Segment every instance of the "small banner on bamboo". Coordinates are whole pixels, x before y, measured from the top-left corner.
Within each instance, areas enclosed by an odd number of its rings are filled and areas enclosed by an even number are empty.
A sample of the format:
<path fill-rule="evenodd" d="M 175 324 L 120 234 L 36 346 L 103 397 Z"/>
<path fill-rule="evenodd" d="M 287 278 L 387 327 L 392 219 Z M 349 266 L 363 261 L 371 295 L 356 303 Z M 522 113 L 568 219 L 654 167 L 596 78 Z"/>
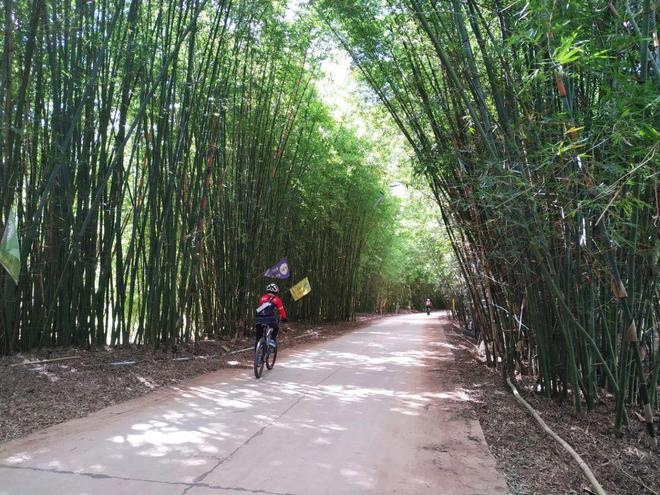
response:
<path fill-rule="evenodd" d="M 7 271 L 17 286 L 20 273 L 20 249 L 18 237 L 18 226 L 16 210 L 12 205 L 7 222 L 5 231 L 0 242 L 0 263 Z"/>
<path fill-rule="evenodd" d="M 268 268 L 263 275 L 269 278 L 288 279 L 290 274 L 289 269 L 288 260 L 286 256 L 280 260 L 274 265 Z"/>
<path fill-rule="evenodd" d="M 311 286 L 307 277 L 306 277 L 300 281 L 291 288 L 290 291 L 295 301 L 297 301 L 306 295 L 311 292 Z"/>

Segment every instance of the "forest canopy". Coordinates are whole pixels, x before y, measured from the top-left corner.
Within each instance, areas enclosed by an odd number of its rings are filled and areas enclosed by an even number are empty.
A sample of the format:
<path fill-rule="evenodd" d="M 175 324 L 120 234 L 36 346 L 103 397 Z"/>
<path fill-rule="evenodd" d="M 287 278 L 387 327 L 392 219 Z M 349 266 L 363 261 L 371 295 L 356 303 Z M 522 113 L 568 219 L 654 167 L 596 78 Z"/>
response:
<path fill-rule="evenodd" d="M 431 294 L 439 306 L 448 306 L 483 346 L 487 362 L 507 375 L 530 373 L 544 394 L 571 398 L 576 410 L 592 409 L 604 392 L 617 399 L 616 426 L 626 423 L 625 403 L 641 403 L 651 431 L 659 376 L 660 258 L 658 174 L 660 67 L 656 3 L 650 0 L 505 3 L 499 0 L 322 0 L 311 2 L 193 0 L 178 2 L 127 0 L 5 0 L 3 11 L 0 131 L 0 231 L 6 231 L 16 212 L 21 257 L 18 284 L 4 270 L 0 276 L 0 353 L 9 353 L 42 346 L 142 344 L 168 347 L 180 341 L 242 332 L 251 327 L 254 301 L 264 284 L 263 269 L 287 255 L 291 266 L 291 283 L 309 275 L 313 292 L 292 307 L 294 317 L 313 321 L 350 319 L 359 311 L 388 311 L 417 306 Z M 341 120 L 323 95 L 324 38 L 343 46 L 367 88 L 350 116 Z M 397 181 L 411 186 L 407 194 L 397 194 Z"/>
<path fill-rule="evenodd" d="M 660 303 L 660 205 L 658 191 L 660 68 L 656 3 L 648 0 L 543 2 L 392 0 L 318 1 L 316 12 L 348 52 L 414 151 L 415 169 L 426 177 L 434 193 L 465 281 L 458 317 L 475 330 L 485 347 L 487 361 L 510 375 L 516 370 L 536 376 L 544 394 L 571 397 L 577 410 L 594 407 L 603 389 L 617 396 L 617 427 L 625 423 L 624 402 L 643 403 L 648 430 L 654 429 L 650 403 L 657 404 Z"/>
<path fill-rule="evenodd" d="M 313 38 L 321 27 L 310 15 L 291 16 L 286 3 L 262 0 L 165 2 L 130 0 L 83 2 L 47 0 L 9 0 L 0 13 L 3 30 L 0 125 L 0 233 L 16 216 L 20 255 L 18 285 L 3 269 L 0 275 L 0 353 L 9 353 L 45 346 L 99 346 L 135 343 L 158 347 L 207 336 L 229 336 L 251 329 L 255 301 L 265 285 L 264 269 L 288 255 L 292 278 L 281 283 L 283 291 L 307 275 L 312 282 L 312 293 L 289 309 L 294 317 L 313 321 L 350 319 L 359 311 L 385 311 L 420 303 L 405 285 L 417 284 L 413 278 L 399 283 L 400 273 L 393 268 L 413 237 L 387 235 L 400 221 L 400 206 L 388 187 L 390 171 L 378 160 L 388 160 L 385 142 L 359 135 L 354 127 L 333 119 L 332 110 L 319 94 L 324 47 Z M 421 277 L 431 291 L 430 263 Z"/>

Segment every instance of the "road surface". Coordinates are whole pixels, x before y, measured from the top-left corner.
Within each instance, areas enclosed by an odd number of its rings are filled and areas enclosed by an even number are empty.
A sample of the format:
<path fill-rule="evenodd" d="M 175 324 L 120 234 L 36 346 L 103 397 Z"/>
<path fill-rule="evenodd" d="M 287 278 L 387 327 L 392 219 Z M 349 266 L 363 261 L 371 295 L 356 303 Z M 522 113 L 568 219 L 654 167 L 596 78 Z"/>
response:
<path fill-rule="evenodd" d="M 197 378 L 184 387 L 166 389 L 0 446 L 0 495 L 106 495 L 135 494 L 144 495 L 314 495 L 393 494 L 405 495 L 444 494 L 506 494 L 506 487 L 485 442 L 479 423 L 469 414 L 471 394 L 460 385 L 449 343 L 445 340 L 438 314 L 395 316 L 330 341 L 282 352 L 274 369 L 256 381 L 251 370 L 224 370 Z"/>

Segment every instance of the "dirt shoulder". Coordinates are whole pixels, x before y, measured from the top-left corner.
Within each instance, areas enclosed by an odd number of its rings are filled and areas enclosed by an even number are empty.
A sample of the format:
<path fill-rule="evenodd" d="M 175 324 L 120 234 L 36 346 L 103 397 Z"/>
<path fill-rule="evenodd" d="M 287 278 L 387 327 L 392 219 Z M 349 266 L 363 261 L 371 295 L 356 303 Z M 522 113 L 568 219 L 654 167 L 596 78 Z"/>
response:
<path fill-rule="evenodd" d="M 462 336 L 460 330 L 450 321 L 445 326 L 445 333 L 450 343 L 465 385 L 474 399 L 473 404 L 489 447 L 497 462 L 498 469 L 504 474 L 511 493 L 515 495 L 550 494 L 590 494 L 591 487 L 575 462 L 555 441 L 544 433 L 538 424 L 514 398 L 498 373 L 481 362 L 474 351 L 474 346 Z M 532 405 L 551 428 L 572 446 L 589 465 L 608 494 L 649 494 L 660 493 L 660 449 L 646 446 L 644 426 L 630 410 L 631 424 L 619 437 L 612 428 L 614 402 L 609 397 L 592 412 L 577 415 L 570 404 L 560 405 L 555 401 L 533 393 L 529 383 L 523 384 L 519 382 L 518 387 L 523 398 Z"/>
<path fill-rule="evenodd" d="M 75 348 L 63 349 L 45 349 L 39 352 L 0 358 L 0 443 L 25 436 L 31 433 L 68 420 L 85 416 L 103 408 L 145 395 L 159 388 L 176 384 L 194 377 L 225 368 L 252 368 L 252 352 L 241 350 L 252 347 L 253 338 L 245 338 L 234 341 L 204 341 L 180 347 L 174 352 L 153 351 L 135 347 L 109 348 L 92 352 Z M 317 341 L 333 338 L 376 321 L 381 316 L 369 315 L 359 317 L 353 322 L 314 325 L 295 323 L 283 325 L 278 339 L 283 350 Z M 45 363 L 24 364 L 44 360 L 58 360 Z"/>

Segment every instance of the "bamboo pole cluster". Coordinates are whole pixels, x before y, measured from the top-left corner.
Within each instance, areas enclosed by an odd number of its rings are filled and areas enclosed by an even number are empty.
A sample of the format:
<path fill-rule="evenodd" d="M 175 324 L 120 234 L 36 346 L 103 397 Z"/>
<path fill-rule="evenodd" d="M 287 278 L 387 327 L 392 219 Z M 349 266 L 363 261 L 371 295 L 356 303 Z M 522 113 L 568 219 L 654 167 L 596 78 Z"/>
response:
<path fill-rule="evenodd" d="M 292 313 L 310 319 L 351 317 L 363 240 L 375 226 L 366 222 L 372 215 L 380 177 L 373 167 L 362 167 L 362 156 L 344 156 L 358 140 L 334 124 L 314 89 L 317 61 L 310 54 L 309 25 L 285 21 L 284 7 L 268 0 L 188 0 L 182 1 L 104 0 L 85 2 L 67 0 L 3 1 L 0 132 L 0 232 L 12 204 L 17 206 L 23 268 L 18 286 L 0 269 L 0 355 L 43 346 L 98 346 L 134 343 L 167 347 L 206 336 L 230 335 L 250 327 L 254 303 L 267 281 L 260 277 L 266 267 L 288 253 L 295 277 L 311 276 L 315 296 Z M 317 285 L 334 279 L 334 287 Z"/>
<path fill-rule="evenodd" d="M 452 241 L 465 284 L 456 305 L 460 318 L 474 325 L 489 362 L 511 375 L 515 369 L 535 375 L 544 394 L 571 397 L 577 411 L 594 407 L 605 390 L 616 394 L 618 406 L 616 426 L 626 423 L 625 403 L 643 404 L 649 433 L 653 433 L 652 407 L 656 407 L 660 357 L 658 353 L 660 260 L 658 175 L 658 97 L 660 93 L 660 49 L 658 45 L 656 3 L 648 1 L 524 2 L 478 1 L 384 0 L 380 1 L 322 2 L 317 12 L 351 54 L 354 61 L 412 147 L 418 172 L 428 179 Z"/>

